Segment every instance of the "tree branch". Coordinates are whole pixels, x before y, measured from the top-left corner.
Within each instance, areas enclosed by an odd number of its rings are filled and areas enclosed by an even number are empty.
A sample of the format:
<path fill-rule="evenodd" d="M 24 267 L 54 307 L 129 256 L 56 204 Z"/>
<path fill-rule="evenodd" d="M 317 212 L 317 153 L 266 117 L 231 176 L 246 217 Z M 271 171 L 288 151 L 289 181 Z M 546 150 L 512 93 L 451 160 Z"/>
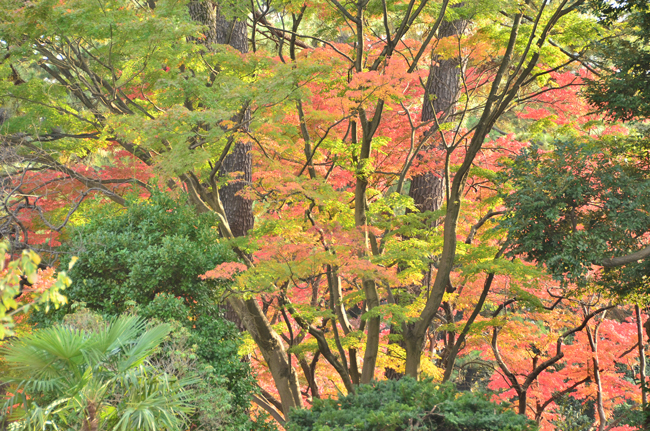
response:
<path fill-rule="evenodd" d="M 599 265 L 605 268 L 610 268 L 622 266 L 642 260 L 650 257 L 650 244 L 644 248 L 633 253 L 623 256 L 611 258 L 607 258 L 602 260 Z"/>

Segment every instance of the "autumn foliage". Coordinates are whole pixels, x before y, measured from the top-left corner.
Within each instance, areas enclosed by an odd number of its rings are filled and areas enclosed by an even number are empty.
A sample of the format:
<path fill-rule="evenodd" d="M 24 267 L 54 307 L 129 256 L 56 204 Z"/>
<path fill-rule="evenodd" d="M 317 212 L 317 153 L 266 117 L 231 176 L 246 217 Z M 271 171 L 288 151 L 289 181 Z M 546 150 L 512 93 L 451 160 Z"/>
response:
<path fill-rule="evenodd" d="M 582 56 L 606 30 L 581 1 L 545 2 L 330 1 L 265 3 L 263 9 L 224 2 L 155 2 L 155 6 L 110 0 L 102 10 L 88 10 L 87 0 L 41 1 L 2 10 L 8 60 L 2 64 L 3 89 L 11 101 L 2 133 L 7 168 L 3 178 L 2 233 L 15 247 L 39 249 L 55 264 L 97 213 L 110 218 L 135 201 L 153 201 L 163 193 L 210 232 L 201 239 L 230 249 L 228 260 L 191 277 L 212 289 L 199 300 L 216 304 L 244 330 L 242 352 L 257 373 L 260 390 L 253 400 L 282 425 L 292 408 L 309 407 L 315 399 L 354 395 L 360 384 L 408 376 L 457 385 L 464 390 L 491 390 L 489 397 L 536 421 L 541 430 L 568 429 L 575 419 L 602 430 L 633 430 L 648 400 L 644 397 L 647 287 L 645 257 L 612 267 L 611 261 L 648 246 L 648 159 L 639 124 L 611 122 L 584 97 L 582 89 L 601 75 Z M 80 283 L 71 287 L 80 298 L 90 288 Z M 151 285 L 140 290 L 160 294 L 167 286 Z M 430 183 L 425 192 L 412 186 L 424 178 Z M 182 299 L 190 303 L 199 297 L 183 290 Z M 140 270 L 144 262 L 119 259 Z M 250 218 L 255 226 L 241 229 Z"/>

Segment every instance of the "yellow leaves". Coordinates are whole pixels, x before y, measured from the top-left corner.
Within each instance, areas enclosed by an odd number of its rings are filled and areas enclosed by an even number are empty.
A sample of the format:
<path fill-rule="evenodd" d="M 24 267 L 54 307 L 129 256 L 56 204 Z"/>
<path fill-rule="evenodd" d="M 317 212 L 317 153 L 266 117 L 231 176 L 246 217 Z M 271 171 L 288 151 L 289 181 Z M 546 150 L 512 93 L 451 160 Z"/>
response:
<path fill-rule="evenodd" d="M 249 332 L 243 332 L 242 335 L 242 342 L 238 350 L 238 355 L 242 356 L 242 357 L 250 355 L 254 353 L 257 347 L 254 341 Z"/>
<path fill-rule="evenodd" d="M 466 41 L 459 42 L 459 38 L 456 36 L 452 36 L 450 37 L 446 37 L 438 40 L 438 43 L 435 52 L 436 56 L 441 60 L 445 60 L 457 58 L 463 53 L 459 53 L 459 44 L 465 45 Z"/>
<path fill-rule="evenodd" d="M 432 378 L 434 381 L 441 382 L 443 378 L 444 374 L 444 369 L 436 366 L 432 360 L 424 353 L 421 358 L 421 378 Z"/>
<path fill-rule="evenodd" d="M 423 291 L 416 300 L 412 302 L 412 303 L 405 307 L 407 311 L 405 314 L 410 317 L 416 317 L 420 315 L 426 304 L 427 299 L 426 295 L 426 291 Z"/>
<path fill-rule="evenodd" d="M 388 344 L 385 349 L 380 349 L 378 353 L 377 362 L 377 368 L 382 369 L 390 368 L 399 373 L 405 373 L 405 365 L 406 353 L 404 349 L 397 344 Z"/>
<path fill-rule="evenodd" d="M 443 302 L 449 302 L 454 301 L 458 298 L 459 294 L 454 292 L 454 293 L 445 292 L 443 295 Z"/>
<path fill-rule="evenodd" d="M 422 282 L 424 276 L 422 272 L 419 268 L 407 268 L 398 273 L 399 280 L 401 284 L 406 285 L 414 285 Z"/>
<path fill-rule="evenodd" d="M 12 329 L 15 325 L 14 316 L 20 313 L 25 313 L 32 307 L 42 303 L 47 310 L 52 303 L 58 308 L 60 304 L 66 303 L 68 299 L 59 292 L 70 285 L 70 280 L 64 272 L 59 273 L 55 278 L 53 269 L 43 270 L 38 269 L 41 259 L 39 255 L 33 251 L 24 251 L 18 259 L 7 262 L 9 256 L 5 253 L 8 249 L 8 243 L 0 242 L 0 296 L 0 340 L 6 335 L 13 335 Z M 21 277 L 25 277 L 31 286 L 21 290 L 20 285 Z"/>

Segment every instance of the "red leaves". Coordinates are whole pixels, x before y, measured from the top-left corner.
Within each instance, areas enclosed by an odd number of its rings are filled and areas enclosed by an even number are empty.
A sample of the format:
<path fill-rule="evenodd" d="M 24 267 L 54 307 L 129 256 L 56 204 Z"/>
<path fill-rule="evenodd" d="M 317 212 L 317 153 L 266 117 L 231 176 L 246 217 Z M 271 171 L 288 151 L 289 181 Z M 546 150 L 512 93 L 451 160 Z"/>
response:
<path fill-rule="evenodd" d="M 208 271 L 204 274 L 199 276 L 202 280 L 209 279 L 219 279 L 232 280 L 236 274 L 243 272 L 247 269 L 246 265 L 236 262 L 227 262 L 218 265 L 215 269 Z"/>

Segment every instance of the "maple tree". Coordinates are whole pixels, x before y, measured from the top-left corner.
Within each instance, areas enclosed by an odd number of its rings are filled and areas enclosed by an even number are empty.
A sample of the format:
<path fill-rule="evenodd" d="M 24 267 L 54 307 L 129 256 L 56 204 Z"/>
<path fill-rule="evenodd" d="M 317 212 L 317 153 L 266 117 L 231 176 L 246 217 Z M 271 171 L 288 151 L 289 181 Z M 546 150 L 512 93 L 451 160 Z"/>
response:
<path fill-rule="evenodd" d="M 356 386 L 386 375 L 429 375 L 446 381 L 459 374 L 457 364 L 482 328 L 506 332 L 498 318 L 484 320 L 486 309 L 501 295 L 529 299 L 537 294 L 539 271 L 515 258 L 523 254 L 546 264 L 557 277 L 567 275 L 564 262 L 555 269 L 540 253 L 557 251 L 555 243 L 545 249 L 525 238 L 527 217 L 507 216 L 500 230 L 488 229 L 504 212 L 496 187 L 515 187 L 507 203 L 516 208 L 528 184 L 543 164 L 555 175 L 562 146 L 553 153 L 531 150 L 513 165 L 510 186 L 498 182 L 499 158 L 522 149 L 555 126 L 561 133 L 588 134 L 588 104 L 568 89 L 581 85 L 591 66 L 581 54 L 601 35 L 597 19 L 584 11 L 585 1 L 534 2 L 362 1 L 272 2 L 249 11 L 249 4 L 155 1 L 144 4 L 112 0 L 90 7 L 86 0 L 42 1 L 25 4 L 9 1 L 1 10 L 0 42 L 7 53 L 2 65 L 2 90 L 7 100 L 2 117 L 4 166 L 2 232 L 17 248 L 35 246 L 51 250 L 68 222 L 83 222 L 82 201 L 94 195 L 93 205 L 124 206 L 129 192 L 147 199 L 155 187 L 172 194 L 186 194 L 195 211 L 213 214 L 222 239 L 238 256 L 205 273 L 204 278 L 220 280 L 222 292 L 254 343 L 266 399 L 260 402 L 274 415 L 303 405 L 303 400 L 344 390 L 354 394 Z M 585 246 L 603 260 L 613 247 L 646 241 L 640 231 L 622 230 L 619 245 L 602 240 L 620 221 L 603 222 L 600 213 L 592 213 L 595 226 L 604 226 L 598 247 Z M 556 328 L 558 333 L 576 327 L 595 334 L 590 310 L 581 321 Z M 598 182 L 602 193 L 626 194 L 617 183 Z M 630 163 L 628 187 L 641 187 L 639 170 Z M 574 274 L 585 275 L 592 260 L 578 262 Z M 552 201 L 564 210 L 553 222 L 568 224 L 564 202 Z M 603 172 L 609 172 L 612 158 L 598 157 Z M 576 151 L 574 165 L 594 163 Z M 534 398 L 542 403 L 555 395 L 547 391 Z M 525 388 L 517 392 L 526 414 Z M 542 317 L 526 314 L 528 323 Z M 603 135 L 621 132 L 614 126 Z M 535 206 L 526 213 L 539 217 Z"/>
<path fill-rule="evenodd" d="M 30 309 L 42 307 L 46 310 L 53 306 L 57 308 L 68 300 L 61 292 L 70 285 L 70 279 L 63 270 L 54 276 L 54 268 L 39 269 L 40 257 L 33 251 L 24 251 L 19 258 L 12 260 L 6 252 L 10 246 L 6 243 L 0 241 L 0 254 L 1 258 L 0 267 L 0 341 L 8 335 L 14 335 L 14 326 L 23 322 L 24 318 L 21 314 L 28 313 Z M 75 263 L 72 261 L 70 267 Z"/>

